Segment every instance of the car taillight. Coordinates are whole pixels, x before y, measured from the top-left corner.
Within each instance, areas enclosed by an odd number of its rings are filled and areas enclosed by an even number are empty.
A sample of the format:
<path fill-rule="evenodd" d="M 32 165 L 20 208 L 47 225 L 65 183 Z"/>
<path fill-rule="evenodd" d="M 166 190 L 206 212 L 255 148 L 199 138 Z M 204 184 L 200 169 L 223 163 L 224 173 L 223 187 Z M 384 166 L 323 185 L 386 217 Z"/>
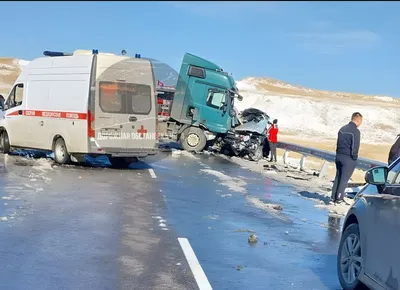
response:
<path fill-rule="evenodd" d="M 88 110 L 87 119 L 88 133 L 88 137 L 90 138 L 94 138 L 95 136 L 95 132 L 93 128 L 94 122 L 94 116 L 90 110 Z"/>

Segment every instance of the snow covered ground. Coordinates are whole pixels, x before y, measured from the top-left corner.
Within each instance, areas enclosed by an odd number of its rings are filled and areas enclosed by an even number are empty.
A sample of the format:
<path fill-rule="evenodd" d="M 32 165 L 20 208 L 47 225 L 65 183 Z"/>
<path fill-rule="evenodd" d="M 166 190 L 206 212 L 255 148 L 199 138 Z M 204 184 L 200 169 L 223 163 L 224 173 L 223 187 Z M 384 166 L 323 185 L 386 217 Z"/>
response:
<path fill-rule="evenodd" d="M 364 122 L 361 128 L 363 143 L 374 144 L 391 144 L 399 132 L 400 116 L 397 112 L 400 108 L 400 101 L 386 96 L 367 96 L 312 90 L 265 78 L 248 78 L 236 83 L 243 97 L 243 101 L 237 101 L 235 105 L 240 111 L 250 107 L 254 107 L 263 110 L 273 118 L 277 118 L 282 133 L 303 138 L 311 138 L 315 141 L 323 140 L 329 138 L 335 138 L 339 128 L 348 122 L 353 112 L 358 111 L 364 116 Z"/>

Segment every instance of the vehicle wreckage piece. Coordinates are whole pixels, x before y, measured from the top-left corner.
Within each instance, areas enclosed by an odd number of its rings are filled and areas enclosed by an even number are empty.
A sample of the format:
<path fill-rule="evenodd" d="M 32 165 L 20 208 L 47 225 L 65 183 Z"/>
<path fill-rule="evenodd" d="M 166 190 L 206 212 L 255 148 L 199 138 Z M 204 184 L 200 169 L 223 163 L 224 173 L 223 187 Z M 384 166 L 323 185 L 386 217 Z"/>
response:
<path fill-rule="evenodd" d="M 241 113 L 241 122 L 232 130 L 227 133 L 225 137 L 220 139 L 212 149 L 229 156 L 234 156 L 243 157 L 247 155 L 252 161 L 258 161 L 262 159 L 263 155 L 263 147 L 266 137 L 266 131 L 270 117 L 264 112 L 255 108 L 248 108 Z"/>

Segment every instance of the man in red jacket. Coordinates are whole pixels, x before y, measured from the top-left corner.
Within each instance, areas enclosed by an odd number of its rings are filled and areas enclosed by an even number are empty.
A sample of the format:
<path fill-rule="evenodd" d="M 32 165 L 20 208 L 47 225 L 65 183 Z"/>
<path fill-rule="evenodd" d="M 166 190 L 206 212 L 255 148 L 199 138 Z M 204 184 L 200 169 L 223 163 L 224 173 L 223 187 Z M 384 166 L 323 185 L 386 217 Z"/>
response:
<path fill-rule="evenodd" d="M 268 139 L 270 147 L 271 155 L 269 162 L 277 162 L 277 144 L 278 140 L 277 139 L 278 131 L 278 126 L 277 124 L 278 120 L 276 119 L 274 119 L 268 131 Z"/>

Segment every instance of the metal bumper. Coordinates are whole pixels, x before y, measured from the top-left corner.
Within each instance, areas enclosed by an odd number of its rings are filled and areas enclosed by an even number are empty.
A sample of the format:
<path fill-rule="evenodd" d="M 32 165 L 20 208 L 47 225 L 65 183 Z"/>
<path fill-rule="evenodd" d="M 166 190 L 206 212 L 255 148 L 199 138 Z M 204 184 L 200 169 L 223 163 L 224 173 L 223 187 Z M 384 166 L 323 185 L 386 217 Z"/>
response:
<path fill-rule="evenodd" d="M 159 152 L 159 148 L 134 148 L 130 149 L 118 148 L 103 148 L 103 152 L 105 152 L 105 154 L 110 155 L 113 157 L 145 157 L 149 155 L 155 155 Z"/>

